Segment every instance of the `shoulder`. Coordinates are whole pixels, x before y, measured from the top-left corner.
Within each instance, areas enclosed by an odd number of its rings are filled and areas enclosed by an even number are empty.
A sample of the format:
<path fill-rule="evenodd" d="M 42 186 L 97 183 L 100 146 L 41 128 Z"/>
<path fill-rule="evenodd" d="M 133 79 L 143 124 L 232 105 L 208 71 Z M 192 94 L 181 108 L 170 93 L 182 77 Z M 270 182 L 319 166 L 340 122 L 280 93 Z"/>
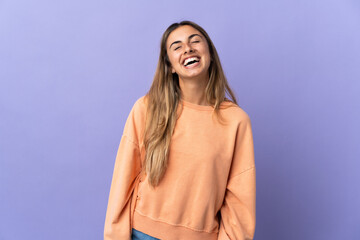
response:
<path fill-rule="evenodd" d="M 233 102 L 229 100 L 227 100 L 222 103 L 223 109 L 222 107 L 222 112 L 227 116 L 234 121 L 239 122 L 250 122 L 250 117 L 248 113 L 241 107 Z"/>
<path fill-rule="evenodd" d="M 146 110 L 146 95 L 143 95 L 135 100 L 134 104 L 133 104 L 131 112 L 136 116 L 140 116 L 145 114 Z"/>
<path fill-rule="evenodd" d="M 132 108 L 126 122 L 124 130 L 124 134 L 126 135 L 136 143 L 138 143 L 141 141 L 144 128 L 146 119 L 146 107 L 144 99 L 145 96 L 141 96 L 134 101 Z"/>

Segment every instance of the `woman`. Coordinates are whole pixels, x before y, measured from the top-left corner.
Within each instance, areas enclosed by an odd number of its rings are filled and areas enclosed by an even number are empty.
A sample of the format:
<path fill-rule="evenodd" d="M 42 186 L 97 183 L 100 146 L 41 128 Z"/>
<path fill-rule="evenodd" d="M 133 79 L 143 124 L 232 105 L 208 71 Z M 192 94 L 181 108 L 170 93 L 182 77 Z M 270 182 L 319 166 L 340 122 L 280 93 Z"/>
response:
<path fill-rule="evenodd" d="M 205 30 L 191 21 L 183 21 L 169 26 L 162 36 L 159 61 L 152 85 L 148 93 L 136 101 L 127 119 L 116 157 L 105 222 L 104 240 L 154 239 L 171 240 L 229 240 L 252 239 L 255 231 L 255 217 L 256 181 L 253 142 L 250 119 L 247 113 L 239 107 L 224 75 L 216 49 Z M 226 91 L 230 95 L 232 102 L 225 97 Z"/>

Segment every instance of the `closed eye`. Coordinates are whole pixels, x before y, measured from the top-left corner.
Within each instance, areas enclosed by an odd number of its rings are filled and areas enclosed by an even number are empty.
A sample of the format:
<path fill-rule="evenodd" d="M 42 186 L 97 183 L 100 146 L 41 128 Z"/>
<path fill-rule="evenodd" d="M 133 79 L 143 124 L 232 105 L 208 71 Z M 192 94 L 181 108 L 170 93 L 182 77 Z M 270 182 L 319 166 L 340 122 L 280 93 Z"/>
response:
<path fill-rule="evenodd" d="M 194 41 L 191 43 L 199 43 L 201 41 Z M 176 50 L 180 48 L 182 46 L 179 46 L 174 49 L 175 50 Z"/>

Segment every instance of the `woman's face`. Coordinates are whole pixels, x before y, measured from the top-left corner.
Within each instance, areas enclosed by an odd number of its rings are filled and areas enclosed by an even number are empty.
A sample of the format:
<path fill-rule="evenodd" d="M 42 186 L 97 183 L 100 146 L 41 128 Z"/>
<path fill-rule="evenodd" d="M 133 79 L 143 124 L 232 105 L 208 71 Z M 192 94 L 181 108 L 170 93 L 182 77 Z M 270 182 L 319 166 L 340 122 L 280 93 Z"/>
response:
<path fill-rule="evenodd" d="M 179 27 L 170 33 L 166 43 L 167 53 L 169 60 L 171 64 L 171 69 L 173 73 L 177 73 L 180 80 L 185 79 L 189 79 L 193 78 L 200 79 L 204 78 L 206 81 L 208 78 L 208 69 L 210 65 L 211 59 L 207 42 L 204 36 L 197 30 L 191 26 L 187 25 Z"/>

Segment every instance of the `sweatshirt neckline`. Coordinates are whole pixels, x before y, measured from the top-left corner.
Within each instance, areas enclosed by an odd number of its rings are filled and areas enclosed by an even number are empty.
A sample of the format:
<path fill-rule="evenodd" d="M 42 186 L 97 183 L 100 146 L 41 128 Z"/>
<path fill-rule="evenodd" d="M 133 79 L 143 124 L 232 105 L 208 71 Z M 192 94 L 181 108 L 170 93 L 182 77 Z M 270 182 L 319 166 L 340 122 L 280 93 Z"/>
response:
<path fill-rule="evenodd" d="M 198 110 L 209 111 L 213 111 L 214 109 L 214 107 L 212 106 L 204 105 L 200 105 L 186 101 L 185 100 L 181 98 L 180 101 L 181 99 L 182 104 L 186 107 Z"/>

